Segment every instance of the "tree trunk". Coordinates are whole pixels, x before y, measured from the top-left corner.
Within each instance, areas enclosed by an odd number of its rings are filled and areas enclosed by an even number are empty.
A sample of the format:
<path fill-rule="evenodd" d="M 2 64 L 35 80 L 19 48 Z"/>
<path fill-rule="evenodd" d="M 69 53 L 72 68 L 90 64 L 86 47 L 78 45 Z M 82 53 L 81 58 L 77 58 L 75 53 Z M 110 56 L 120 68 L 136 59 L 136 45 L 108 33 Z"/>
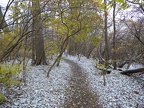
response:
<path fill-rule="evenodd" d="M 41 12 L 39 0 L 33 0 L 32 3 L 33 11 L 32 9 L 33 13 L 33 26 L 32 30 L 33 28 L 33 34 L 32 32 L 33 36 L 33 44 L 32 48 L 33 50 L 32 54 L 33 62 L 32 60 L 33 65 L 43 65 L 47 64 L 46 61 L 46 59 L 44 47 L 44 40 L 42 34 L 42 27 Z"/>
<path fill-rule="evenodd" d="M 90 47 L 88 53 L 87 51 L 88 55 L 87 53 L 87 58 L 89 59 L 91 54 L 95 48 L 95 46 L 91 46 L 93 47 Z"/>
<path fill-rule="evenodd" d="M 126 75 L 130 75 L 134 73 L 143 72 L 144 72 L 144 68 L 137 68 L 139 69 L 134 69 L 123 71 L 120 73 Z"/>
<path fill-rule="evenodd" d="M 109 54 L 108 41 L 108 37 L 107 33 L 108 35 L 107 30 L 107 2 L 108 1 L 104 0 L 105 8 L 105 22 L 104 20 L 105 25 L 104 30 L 105 28 L 104 34 L 105 32 L 105 50 L 106 48 L 105 55 L 105 59 L 106 61 L 105 66 L 107 67 L 108 66 Z"/>
<path fill-rule="evenodd" d="M 113 63 L 114 69 L 115 71 L 117 66 L 116 63 L 116 46 L 115 48 L 116 42 L 116 31 L 115 18 L 115 12 L 116 6 L 116 2 L 114 0 L 113 5 L 113 31 L 114 29 L 113 38 Z"/>
<path fill-rule="evenodd" d="M 0 30 L 5 28 L 7 25 L 5 19 L 2 17 L 4 17 L 1 9 L 1 5 L 0 8 Z"/>
<path fill-rule="evenodd" d="M 48 78 L 51 70 L 55 65 L 57 62 L 57 66 L 59 66 L 61 58 L 68 44 L 69 37 L 67 35 L 67 37 L 64 41 L 61 47 L 61 49 L 60 53 L 52 65 L 49 69 L 47 73 L 47 76 Z"/>

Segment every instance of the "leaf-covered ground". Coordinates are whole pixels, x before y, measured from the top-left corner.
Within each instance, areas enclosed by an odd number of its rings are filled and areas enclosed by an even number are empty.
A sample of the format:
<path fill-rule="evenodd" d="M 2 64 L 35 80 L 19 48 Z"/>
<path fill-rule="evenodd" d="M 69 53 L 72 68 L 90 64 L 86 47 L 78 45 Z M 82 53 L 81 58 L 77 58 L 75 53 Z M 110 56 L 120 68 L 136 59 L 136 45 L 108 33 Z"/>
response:
<path fill-rule="evenodd" d="M 81 67 L 76 63 L 69 60 L 66 60 L 67 63 L 71 65 L 72 73 L 72 75 L 69 81 L 69 84 L 66 89 L 65 99 L 64 108 L 100 108 L 100 104 L 99 106 L 98 102 L 97 98 L 98 100 L 96 93 L 92 92 L 89 88 L 88 83 L 89 85 L 87 78 L 86 80 L 86 76 L 84 72 L 83 74 Z"/>
<path fill-rule="evenodd" d="M 106 86 L 104 86 L 103 76 L 98 73 L 100 73 L 95 67 L 95 63 L 96 61 L 92 59 L 88 59 L 85 57 L 81 57 L 80 62 L 76 57 L 70 56 L 67 57 L 67 58 L 75 62 L 76 62 L 83 68 L 86 75 L 89 82 L 89 88 L 93 91 L 98 94 L 100 104 L 103 105 L 103 108 L 144 108 L 144 73 L 139 74 L 135 74 L 131 76 L 128 76 L 120 74 L 118 71 L 114 71 L 110 74 L 108 74 L 104 77 L 106 77 Z M 131 68 L 138 68 L 138 66 L 134 65 L 135 66 L 131 66 Z"/>
<path fill-rule="evenodd" d="M 68 84 L 68 81 L 71 75 L 71 71 L 69 65 L 63 61 L 62 61 L 60 66 L 58 67 L 54 67 L 50 74 L 50 77 L 48 78 L 45 76 L 47 75 L 46 72 L 44 72 L 49 69 L 48 68 L 47 66 L 32 66 L 30 70 L 30 71 L 27 72 L 26 83 L 28 85 L 24 86 L 25 85 L 21 84 L 19 89 L 19 87 L 11 87 L 10 90 L 10 95 L 6 98 L 7 100 L 8 101 L 4 104 L 0 105 L 0 108 L 40 108 L 60 108 L 64 103 L 64 99 L 65 99 L 64 95 L 66 91 L 65 92 L 65 88 Z M 4 92 L 5 92 L 4 88 L 3 91 Z M 42 70 L 46 70 L 44 71 Z"/>
<path fill-rule="evenodd" d="M 103 85 L 103 78 L 99 73 L 99 72 L 95 67 L 95 60 L 91 59 L 86 59 L 85 57 L 81 57 L 80 61 L 78 61 L 77 57 L 69 56 L 65 56 L 63 57 L 71 61 L 66 63 L 63 59 L 59 67 L 54 67 L 51 72 L 49 78 L 46 77 L 46 72 L 49 68 L 46 66 L 31 66 L 31 68 L 27 73 L 26 82 L 26 86 L 22 84 L 18 87 L 16 87 L 12 86 L 9 90 L 9 95 L 6 96 L 7 102 L 4 104 L 0 104 L 0 108 L 52 108 L 60 108 L 64 107 L 66 108 L 71 106 L 71 108 L 77 108 L 76 106 L 80 105 L 80 107 L 86 108 L 91 107 L 89 108 L 93 108 L 96 106 L 94 105 L 99 106 L 97 103 L 101 104 L 103 108 L 143 108 L 144 104 L 144 74 L 139 74 L 141 75 L 136 74 L 132 76 L 128 76 L 122 75 L 117 71 L 113 71 L 112 73 L 105 76 L 106 78 L 106 86 Z M 5 89 L 1 89 L 4 94 L 5 92 L 6 94 Z"/>

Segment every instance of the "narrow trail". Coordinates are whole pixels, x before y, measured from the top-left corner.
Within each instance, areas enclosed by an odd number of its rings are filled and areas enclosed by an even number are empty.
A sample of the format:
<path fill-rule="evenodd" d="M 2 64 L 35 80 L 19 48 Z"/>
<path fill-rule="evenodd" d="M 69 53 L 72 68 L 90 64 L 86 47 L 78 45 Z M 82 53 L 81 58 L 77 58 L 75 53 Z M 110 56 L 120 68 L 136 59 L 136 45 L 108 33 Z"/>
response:
<path fill-rule="evenodd" d="M 72 75 L 71 79 L 69 81 L 69 86 L 65 89 L 67 90 L 65 98 L 64 107 L 65 108 L 101 108 L 99 104 L 98 106 L 97 100 L 97 96 L 94 92 L 93 94 L 88 87 L 88 81 L 86 80 L 86 76 L 82 71 L 81 67 L 76 63 L 72 61 L 66 59 L 65 61 L 69 64 L 71 65 Z"/>

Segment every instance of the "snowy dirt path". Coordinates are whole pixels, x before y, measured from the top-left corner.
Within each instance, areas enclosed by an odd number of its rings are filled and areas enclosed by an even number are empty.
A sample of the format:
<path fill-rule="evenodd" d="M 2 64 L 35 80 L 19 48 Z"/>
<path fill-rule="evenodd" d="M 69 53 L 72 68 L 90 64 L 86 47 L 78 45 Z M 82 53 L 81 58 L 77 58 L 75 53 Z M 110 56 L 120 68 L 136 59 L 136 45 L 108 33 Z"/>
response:
<path fill-rule="evenodd" d="M 100 104 L 99 106 L 97 100 L 97 95 L 95 93 L 91 92 L 89 88 L 88 89 L 88 84 L 89 84 L 87 80 L 86 81 L 86 76 L 82 71 L 81 67 L 76 63 L 67 59 L 65 61 L 70 65 L 71 65 L 72 76 L 71 77 L 69 81 L 69 85 L 66 89 L 67 91 L 65 95 L 66 95 L 65 97 L 64 108 L 100 108 Z"/>
<path fill-rule="evenodd" d="M 66 56 L 64 57 L 76 63 L 85 71 L 83 71 L 86 75 L 87 79 L 89 83 L 89 87 L 93 92 L 97 93 L 98 97 L 99 97 L 98 100 L 100 104 L 101 104 L 103 108 L 144 108 L 144 74 L 138 75 L 133 75 L 136 77 L 130 76 L 128 76 L 120 74 L 119 71 L 112 71 L 111 74 L 109 74 L 105 75 L 106 79 L 106 86 L 103 85 L 103 76 L 99 74 L 100 70 L 99 72 L 95 67 L 95 62 L 97 62 L 93 59 L 92 58 L 88 59 L 85 57 L 81 57 L 81 58 L 79 61 L 76 56 Z"/>

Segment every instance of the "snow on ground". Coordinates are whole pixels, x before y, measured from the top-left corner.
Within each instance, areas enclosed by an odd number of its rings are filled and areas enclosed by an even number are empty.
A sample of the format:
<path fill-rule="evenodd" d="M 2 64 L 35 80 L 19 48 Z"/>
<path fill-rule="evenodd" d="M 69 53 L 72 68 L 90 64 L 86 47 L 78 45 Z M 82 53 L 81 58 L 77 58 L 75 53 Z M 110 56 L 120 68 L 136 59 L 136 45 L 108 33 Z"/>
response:
<path fill-rule="evenodd" d="M 69 65 L 63 61 L 62 61 L 59 67 L 54 67 L 50 73 L 50 77 L 48 79 L 46 76 L 46 72 L 42 71 L 44 70 L 48 70 L 48 67 L 46 66 L 33 66 L 29 67 L 31 68 L 27 73 L 27 78 L 26 83 L 27 85 L 25 86 L 21 84 L 20 88 L 22 89 L 14 88 L 12 87 L 17 94 L 18 95 L 11 94 L 9 99 L 6 99 L 11 102 L 9 102 L 0 107 L 1 108 L 8 108 L 6 107 L 13 108 L 57 108 L 61 106 L 64 102 L 65 96 L 64 98 L 65 88 L 67 84 L 68 86 L 68 81 L 70 77 L 71 73 L 71 71 Z"/>
<path fill-rule="evenodd" d="M 129 69 L 134 69 L 139 68 L 143 68 L 144 66 L 140 64 L 138 64 L 134 63 L 130 65 Z"/>
<path fill-rule="evenodd" d="M 144 74 L 141 75 L 141 78 L 139 78 L 132 76 L 121 75 L 118 71 L 114 71 L 110 74 L 108 74 L 104 77 L 106 77 L 106 86 L 103 85 L 103 76 L 99 74 L 98 70 L 95 67 L 95 61 L 92 59 L 86 59 L 85 57 L 81 57 L 80 62 L 76 57 L 70 56 L 64 56 L 67 58 L 73 61 L 78 63 L 84 70 L 85 74 L 87 74 L 87 76 L 89 83 L 89 87 L 95 92 L 96 92 L 99 97 L 99 101 L 101 105 L 105 108 L 144 108 Z"/>

